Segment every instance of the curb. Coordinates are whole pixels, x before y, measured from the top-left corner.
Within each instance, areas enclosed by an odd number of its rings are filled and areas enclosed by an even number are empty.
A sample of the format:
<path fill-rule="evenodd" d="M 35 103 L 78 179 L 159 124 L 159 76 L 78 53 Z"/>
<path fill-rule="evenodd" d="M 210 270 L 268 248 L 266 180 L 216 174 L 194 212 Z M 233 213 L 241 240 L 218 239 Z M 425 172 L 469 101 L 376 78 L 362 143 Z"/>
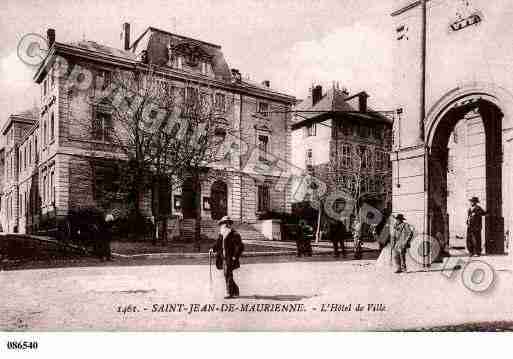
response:
<path fill-rule="evenodd" d="M 189 259 L 208 258 L 208 253 L 154 253 L 136 254 L 128 255 L 112 252 L 112 257 L 116 258 L 125 259 L 172 259 L 170 258 L 179 259 Z M 289 250 L 287 251 L 275 251 L 253 252 L 247 252 L 243 253 L 241 257 L 259 257 L 282 256 L 288 256 L 292 255 L 295 256 L 298 252 L 295 250 Z M 312 256 L 328 255 L 332 254 L 332 250 L 327 250 L 325 251 L 321 251 L 313 252 Z M 363 249 L 362 252 L 369 252 L 374 251 L 371 249 Z"/>

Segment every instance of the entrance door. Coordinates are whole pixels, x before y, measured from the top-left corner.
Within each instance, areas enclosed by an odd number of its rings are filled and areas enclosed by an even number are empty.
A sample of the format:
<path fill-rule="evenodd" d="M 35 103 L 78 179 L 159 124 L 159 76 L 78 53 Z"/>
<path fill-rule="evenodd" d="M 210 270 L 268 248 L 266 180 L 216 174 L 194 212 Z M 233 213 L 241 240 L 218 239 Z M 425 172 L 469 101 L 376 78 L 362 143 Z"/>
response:
<path fill-rule="evenodd" d="M 217 180 L 219 181 L 214 182 L 211 188 L 211 215 L 213 220 L 218 220 L 227 215 L 227 185 L 223 181 Z"/>
<path fill-rule="evenodd" d="M 196 215 L 199 208 L 199 198 L 201 195 L 201 188 L 199 184 L 194 182 L 192 179 L 188 178 L 184 182 L 182 186 L 182 207 L 183 215 L 184 219 L 190 219 L 197 218 Z"/>

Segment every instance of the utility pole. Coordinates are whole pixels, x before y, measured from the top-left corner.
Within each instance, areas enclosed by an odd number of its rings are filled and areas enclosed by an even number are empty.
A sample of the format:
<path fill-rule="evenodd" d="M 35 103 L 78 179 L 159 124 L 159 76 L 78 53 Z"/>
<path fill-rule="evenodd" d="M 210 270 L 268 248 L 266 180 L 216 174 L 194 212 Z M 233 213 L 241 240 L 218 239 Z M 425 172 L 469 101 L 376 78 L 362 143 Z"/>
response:
<path fill-rule="evenodd" d="M 427 0 L 421 0 L 421 77 L 420 100 L 419 136 L 419 139 L 424 146 L 424 212 L 423 235 L 429 234 L 429 162 L 429 148 L 426 142 L 425 133 L 426 105 L 426 68 L 427 46 Z M 424 239 L 422 242 L 423 263 L 423 267 L 429 267 L 431 262 L 430 255 L 430 249 Z"/>
<path fill-rule="evenodd" d="M 426 65 L 427 43 L 427 0 L 421 0 L 422 9 L 421 22 L 422 22 L 421 27 L 421 73 L 420 96 L 420 108 L 419 131 L 419 138 L 423 143 L 425 140 L 425 129 L 424 125 L 426 114 Z"/>

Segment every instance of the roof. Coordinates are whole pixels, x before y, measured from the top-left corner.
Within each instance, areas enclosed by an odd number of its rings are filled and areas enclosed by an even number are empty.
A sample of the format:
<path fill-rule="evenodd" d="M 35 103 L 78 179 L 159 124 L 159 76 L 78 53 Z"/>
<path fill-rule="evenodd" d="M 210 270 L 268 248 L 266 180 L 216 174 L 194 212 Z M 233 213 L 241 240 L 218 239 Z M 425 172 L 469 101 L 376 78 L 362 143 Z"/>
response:
<path fill-rule="evenodd" d="M 315 104 L 312 103 L 312 96 L 311 94 L 304 100 L 297 104 L 294 110 L 297 114 L 295 123 L 293 124 L 293 128 L 301 127 L 314 122 L 319 122 L 336 117 L 345 116 L 344 118 L 350 117 L 355 120 L 364 121 L 371 121 L 384 122 L 389 124 L 393 123 L 391 119 L 378 112 L 368 108 L 367 112 L 359 112 L 358 95 L 348 96 L 347 92 L 341 90 L 335 87 L 331 87 L 327 92 L 323 94 L 320 100 Z"/>
<path fill-rule="evenodd" d="M 326 93 L 322 95 L 322 97 L 316 104 L 312 104 L 312 97 L 311 93 L 307 98 L 302 101 L 296 106 L 295 110 L 300 111 L 314 111 L 318 112 L 333 111 L 357 111 L 357 109 L 345 101 L 346 94 L 342 91 L 335 88 L 330 88 Z M 307 117 L 315 117 L 316 113 L 304 116 Z"/>
<path fill-rule="evenodd" d="M 10 127 L 12 123 L 16 122 L 23 123 L 31 125 L 37 122 L 37 115 L 38 114 L 34 113 L 34 109 L 29 109 L 31 110 L 26 110 L 16 114 L 11 114 L 6 122 L 2 127 L 2 134 L 6 134 L 5 133 Z"/>
<path fill-rule="evenodd" d="M 235 90 L 249 91 L 256 92 L 256 96 L 268 96 L 279 97 L 281 101 L 292 103 L 296 102 L 294 97 L 271 89 L 263 85 L 246 80 L 237 83 L 233 82 L 231 70 L 225 59 L 220 46 L 206 42 L 178 35 L 152 27 L 148 28 L 132 45 L 130 50 L 124 50 L 102 44 L 89 40 L 84 40 L 73 42 L 55 42 L 50 49 L 46 58 L 34 75 L 34 79 L 39 83 L 42 79 L 52 61 L 55 54 L 59 52 L 82 57 L 96 61 L 101 61 L 116 65 L 132 66 L 140 63 L 140 51 L 136 51 L 138 46 L 145 50 L 151 46 L 152 50 L 147 56 L 152 56 L 151 62 L 158 66 L 159 70 L 177 72 L 181 70 L 166 68 L 167 56 L 167 44 L 172 43 L 176 45 L 189 41 L 197 45 L 212 58 L 212 65 L 215 78 L 207 78 L 203 79 L 197 75 L 198 80 L 213 81 L 219 81 Z M 186 76 L 194 76 L 196 74 L 182 73 Z M 142 38 L 147 38 L 145 43 Z M 182 76 L 177 73 L 175 75 Z"/>
<path fill-rule="evenodd" d="M 82 40 L 77 42 L 63 43 L 66 45 L 102 54 L 115 57 L 122 58 L 129 60 L 133 60 L 135 61 L 137 57 L 134 53 L 116 48 L 97 43 L 97 42 L 89 40 Z"/>

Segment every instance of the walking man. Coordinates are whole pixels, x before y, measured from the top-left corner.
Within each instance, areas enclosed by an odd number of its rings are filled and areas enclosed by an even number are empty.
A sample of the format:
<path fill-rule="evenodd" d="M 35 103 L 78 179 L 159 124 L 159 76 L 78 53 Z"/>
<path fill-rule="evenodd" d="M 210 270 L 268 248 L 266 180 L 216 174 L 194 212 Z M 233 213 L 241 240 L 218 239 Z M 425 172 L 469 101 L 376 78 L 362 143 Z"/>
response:
<path fill-rule="evenodd" d="M 482 216 L 486 215 L 486 211 L 485 211 L 478 205 L 479 201 L 478 197 L 475 196 L 470 199 L 471 206 L 467 212 L 467 248 L 470 256 L 481 256 L 481 242 L 482 220 Z"/>
<path fill-rule="evenodd" d="M 409 246 L 414 233 L 412 227 L 407 223 L 403 214 L 398 214 L 395 218 L 396 222 L 394 226 L 392 235 L 391 237 L 392 253 L 396 267 L 395 273 L 407 272 L 406 263 L 406 253 Z"/>
<path fill-rule="evenodd" d="M 220 234 L 215 244 L 210 251 L 216 253 L 216 267 L 223 270 L 225 278 L 227 295 L 224 299 L 230 299 L 239 296 L 239 288 L 235 282 L 233 276 L 233 271 L 240 267 L 240 257 L 244 249 L 240 234 L 238 233 L 232 228 L 234 222 L 227 216 L 225 216 L 218 222 Z"/>

